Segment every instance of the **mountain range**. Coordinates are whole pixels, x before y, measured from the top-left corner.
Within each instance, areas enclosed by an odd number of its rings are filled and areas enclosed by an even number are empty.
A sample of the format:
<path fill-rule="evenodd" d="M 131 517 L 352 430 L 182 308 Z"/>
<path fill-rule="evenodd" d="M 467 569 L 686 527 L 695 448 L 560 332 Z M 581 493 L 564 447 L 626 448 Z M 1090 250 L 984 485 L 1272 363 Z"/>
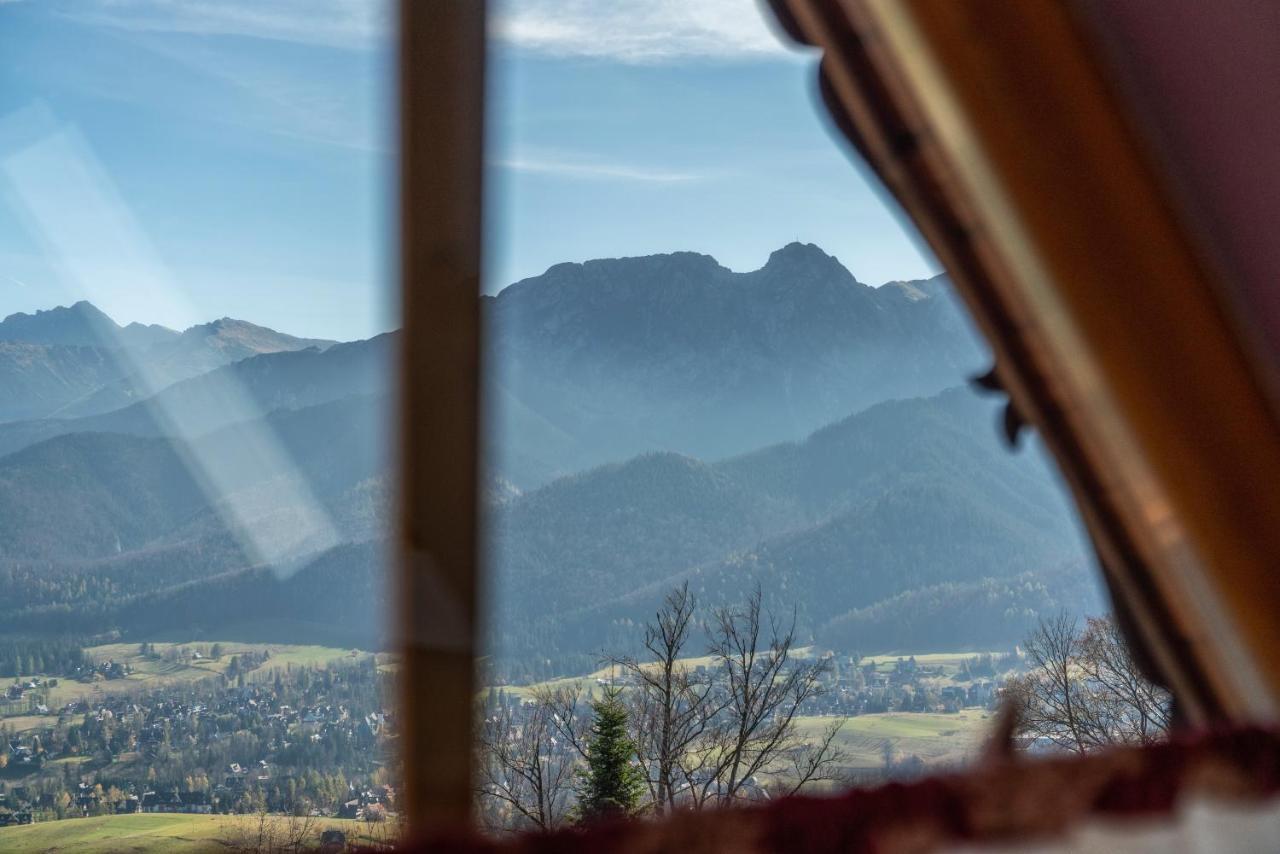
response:
<path fill-rule="evenodd" d="M 119 324 L 90 303 L 83 301 L 33 314 L 14 313 L 0 322 L 0 421 L 43 418 L 70 418 L 108 412 L 149 396 L 170 384 L 255 355 L 329 347 L 333 341 L 297 338 L 240 320 L 225 318 L 177 332 L 158 325 Z"/>
<path fill-rule="evenodd" d="M 962 387 L 988 358 L 943 278 L 870 287 L 817 247 L 795 243 L 774 252 L 761 270 L 737 274 L 694 252 L 562 265 L 481 300 L 486 333 L 485 549 L 492 574 L 491 639 L 496 658 L 564 670 L 627 643 L 666 590 L 686 579 L 706 605 L 732 601 L 756 583 L 816 641 L 865 652 L 1013 643 L 1046 610 L 1096 608 L 1082 540 L 1054 473 L 1035 449 L 1012 454 L 997 440 L 995 402 Z M 386 639 L 385 559 L 390 482 L 387 452 L 397 332 L 347 344 L 300 338 L 228 318 L 184 331 L 117 323 L 86 302 L 0 322 L 0 391 L 15 390 L 0 408 L 0 620 L 10 631 L 151 639 L 187 636 L 372 644 Z M 255 543 L 284 543 L 266 562 Z"/>
<path fill-rule="evenodd" d="M 792 243 L 772 253 L 761 270 L 733 273 L 705 254 L 685 253 L 556 265 L 540 276 L 516 283 L 485 302 L 491 369 L 487 378 L 496 466 L 521 489 L 577 470 L 651 450 L 670 450 L 706 458 L 720 458 L 799 437 L 878 401 L 937 393 L 984 369 L 987 356 L 943 277 L 874 287 L 858 282 L 839 261 L 812 244 Z"/>

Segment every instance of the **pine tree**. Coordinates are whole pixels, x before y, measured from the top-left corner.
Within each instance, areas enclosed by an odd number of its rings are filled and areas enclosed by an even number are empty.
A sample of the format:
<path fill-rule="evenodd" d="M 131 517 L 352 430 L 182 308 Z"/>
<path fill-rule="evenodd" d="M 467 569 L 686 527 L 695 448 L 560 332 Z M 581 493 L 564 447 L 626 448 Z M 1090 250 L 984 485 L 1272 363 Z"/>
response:
<path fill-rule="evenodd" d="M 587 744 L 587 769 L 582 773 L 577 810 L 579 821 L 584 823 L 606 818 L 631 816 L 636 810 L 644 787 L 643 773 L 633 762 L 636 755 L 636 747 L 627 730 L 627 711 L 620 699 L 620 689 L 612 688 L 606 691 L 603 698 L 592 703 L 594 718 Z"/>

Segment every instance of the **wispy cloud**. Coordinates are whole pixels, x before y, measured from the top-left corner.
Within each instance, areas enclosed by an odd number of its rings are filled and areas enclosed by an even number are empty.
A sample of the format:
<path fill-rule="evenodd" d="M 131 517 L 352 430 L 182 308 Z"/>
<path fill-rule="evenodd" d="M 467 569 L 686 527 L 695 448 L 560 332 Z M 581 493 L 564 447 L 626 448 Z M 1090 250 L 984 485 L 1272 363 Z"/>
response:
<path fill-rule="evenodd" d="M 603 58 L 630 63 L 658 63 L 694 59 L 751 59 L 784 57 L 792 52 L 759 0 L 497 0 L 491 16 L 491 35 L 506 43 L 549 55 Z M 62 14 L 80 21 L 133 31 L 238 36 L 342 48 L 364 48 L 388 44 L 392 33 L 392 0 L 114 0 L 52 0 Z"/>
<path fill-rule="evenodd" d="M 758 0 L 500 0 L 494 8 L 492 35 L 517 47 L 551 55 L 601 58 L 636 64 L 659 63 L 695 59 L 739 60 L 782 57 L 791 53 Z"/>
<path fill-rule="evenodd" d="M 160 38 L 145 38 L 143 44 L 156 55 L 228 87 L 236 93 L 234 108 L 201 106 L 205 118 L 264 131 L 278 136 L 369 152 L 383 153 L 387 151 L 386 128 L 377 125 L 368 102 L 379 97 L 381 81 L 375 76 L 351 76 L 336 80 L 332 75 L 316 76 L 287 62 L 275 61 L 273 57 L 242 53 L 231 55 L 205 45 L 179 47 L 166 44 Z"/>
<path fill-rule="evenodd" d="M 251 132 L 268 145 L 272 136 L 287 146 L 302 142 L 377 154 L 387 151 L 389 128 L 382 123 L 389 81 L 390 41 L 385 31 L 390 0 L 221 0 L 212 4 L 187 0 L 47 0 L 55 15 L 100 34 L 115 36 L 98 42 L 106 47 L 77 62 L 61 64 L 50 69 L 60 84 L 93 97 L 170 112 L 183 123 L 198 122 Z M 346 47 L 340 54 L 312 47 Z M 119 60 L 120 50 L 128 51 L 128 62 Z M 249 38 L 227 39 L 226 34 Z"/>
<path fill-rule="evenodd" d="M 501 158 L 491 161 L 491 165 L 518 172 L 547 174 L 573 178 L 601 180 L 617 180 L 658 183 L 673 183 L 695 181 L 709 176 L 699 173 L 646 167 L 629 164 L 603 161 L 587 155 L 566 154 L 547 156 L 538 155 Z"/>
<path fill-rule="evenodd" d="M 131 31 L 243 36 L 271 40 L 341 48 L 366 48 L 386 43 L 390 35 L 390 1 L 385 0 L 217 0 L 78 0 L 61 4 L 61 13 L 77 20 Z"/>

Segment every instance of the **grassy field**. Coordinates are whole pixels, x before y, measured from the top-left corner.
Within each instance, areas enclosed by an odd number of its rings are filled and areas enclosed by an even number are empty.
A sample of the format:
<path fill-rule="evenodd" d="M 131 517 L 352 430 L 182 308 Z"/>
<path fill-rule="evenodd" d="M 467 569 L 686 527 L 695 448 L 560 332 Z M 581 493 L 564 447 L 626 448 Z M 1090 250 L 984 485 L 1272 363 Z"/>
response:
<path fill-rule="evenodd" d="M 898 761 L 915 754 L 928 765 L 952 765 L 971 760 L 979 750 L 993 722 L 992 713 L 977 709 L 966 709 L 953 714 L 915 713 L 908 712 L 861 715 L 850 718 L 844 723 L 838 736 L 839 743 L 850 755 L 849 768 L 883 768 L 885 743 L 889 743 Z M 832 718 L 804 717 L 797 720 L 801 731 L 816 734 L 832 724 Z"/>
<path fill-rule="evenodd" d="M 311 645 L 222 642 L 200 642 L 183 644 L 155 643 L 154 647 L 160 661 L 139 655 L 139 644 L 135 643 L 103 645 L 87 648 L 86 653 L 96 660 L 110 660 L 128 663 L 142 679 L 154 676 L 180 679 L 191 679 L 224 672 L 232 656 L 250 652 L 271 651 L 271 656 L 262 669 L 269 670 L 289 666 L 320 666 L 336 660 L 352 658 L 352 649 Z M 222 653 L 220 659 L 214 661 L 207 658 L 183 665 L 163 661 L 164 653 L 173 648 L 199 650 L 206 654 L 215 643 L 219 643 Z M 356 651 L 356 657 L 366 654 Z"/>
<path fill-rule="evenodd" d="M 980 652 L 941 652 L 919 654 L 913 655 L 919 666 L 940 667 L 950 671 L 958 671 L 962 663 L 966 661 L 973 661 L 985 654 L 996 656 L 1003 653 L 997 652 L 984 653 Z M 863 664 L 875 664 L 877 669 L 882 672 L 891 671 L 899 660 L 913 657 L 909 654 L 887 654 L 881 655 L 864 656 L 861 660 Z"/>
<path fill-rule="evenodd" d="M 263 666 L 251 672 L 249 679 L 266 678 L 276 669 L 292 666 L 318 666 L 341 660 L 353 660 L 369 654 L 348 649 L 308 645 L 221 643 L 222 653 L 218 661 L 205 658 L 197 660 L 165 661 L 165 652 L 175 647 L 202 651 L 205 655 L 214 642 L 183 644 L 155 643 L 157 658 L 141 656 L 137 643 L 103 645 L 87 648 L 86 653 L 95 660 L 125 662 L 134 670 L 127 678 L 86 683 L 63 677 L 55 687 L 41 690 L 47 695 L 46 703 L 53 712 L 73 700 L 86 700 L 197 681 L 221 674 L 226 670 L 232 656 L 248 652 L 271 651 L 271 657 Z M 41 718 L 24 714 L 0 719 L 12 725 L 16 722 L 28 729 L 40 728 L 40 719 L 52 725 L 54 717 Z"/>
<path fill-rule="evenodd" d="M 899 761 L 914 755 L 930 765 L 955 765 L 972 759 L 979 750 L 992 723 L 990 713 L 980 709 L 966 709 L 954 714 L 917 713 L 905 712 L 862 715 L 851 718 L 844 724 L 838 737 L 841 745 L 851 757 L 847 767 L 861 769 L 883 768 L 886 743 Z M 937 675 L 927 681 L 933 684 L 951 684 L 965 661 L 972 661 L 985 653 L 964 651 L 926 653 L 914 655 L 918 666 L 938 669 Z M 508 694 L 528 698 L 538 688 L 592 687 L 612 674 L 613 668 L 604 668 L 583 676 L 561 678 L 529 686 L 503 686 Z M 899 659 L 910 656 L 893 654 L 863 657 L 862 664 L 873 664 L 882 672 L 892 671 Z M 801 730 L 816 735 L 831 724 L 832 718 L 805 717 L 799 719 Z M 713 663 L 709 657 L 681 659 L 686 667 L 709 666 Z M 795 651 L 802 657 L 809 652 L 808 647 Z"/>
<path fill-rule="evenodd" d="M 0 717 L 0 722 L 7 726 L 13 734 L 24 734 L 49 727 L 56 721 L 56 717 L 37 715 L 18 715 L 16 716 Z"/>
<path fill-rule="evenodd" d="M 605 679 L 618 673 L 617 667 L 605 667 L 586 675 L 557 678 L 533 685 L 517 686 L 507 685 L 502 688 L 509 694 L 527 699 L 538 688 L 567 688 L 576 686 L 584 689 L 596 685 L 598 679 Z M 948 677 L 957 673 L 964 661 L 973 661 L 985 654 L 1000 655 L 996 652 L 987 653 L 966 651 L 962 652 L 940 652 L 915 654 L 917 665 L 924 667 L 941 668 L 943 676 Z M 892 672 L 899 660 L 909 658 L 911 654 L 884 654 L 862 657 L 861 664 L 874 664 L 879 672 Z M 709 667 L 715 662 L 711 656 L 681 658 L 679 662 L 689 669 L 700 666 Z M 792 654 L 797 659 L 807 658 L 812 652 L 812 647 L 797 647 Z"/>
<path fill-rule="evenodd" d="M 620 674 L 621 668 L 611 665 L 599 669 L 589 674 L 578 676 L 561 677 L 530 685 L 517 686 L 507 685 L 502 688 L 509 694 L 523 698 L 529 698 L 538 689 L 547 688 L 556 689 L 576 687 L 584 690 L 597 685 L 598 680 L 614 678 Z M 688 669 L 713 666 L 716 660 L 710 655 L 679 658 L 678 663 Z M 791 652 L 792 657 L 798 659 L 807 658 L 811 652 L 811 647 L 797 647 Z M 647 668 L 659 665 L 642 665 Z"/>
<path fill-rule="evenodd" d="M 134 815 L 71 819 L 16 827 L 0 828 L 0 852 L 56 852 L 70 854 L 99 854 L 167 852 L 185 853 L 235 850 L 226 843 L 257 837 L 259 816 Z M 334 819 L 313 819 L 312 833 L 308 834 L 309 844 L 318 848 L 321 831 L 340 828 L 346 835 L 349 843 L 371 846 L 385 843 L 394 827 Z M 271 831 L 282 836 L 288 832 L 290 824 L 301 820 L 270 816 Z"/>

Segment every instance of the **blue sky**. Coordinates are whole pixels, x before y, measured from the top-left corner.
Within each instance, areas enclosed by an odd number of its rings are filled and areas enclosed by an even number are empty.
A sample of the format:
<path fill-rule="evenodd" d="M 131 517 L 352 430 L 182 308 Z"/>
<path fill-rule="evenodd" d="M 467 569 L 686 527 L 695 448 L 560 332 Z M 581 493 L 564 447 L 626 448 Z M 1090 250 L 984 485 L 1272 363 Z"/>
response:
<path fill-rule="evenodd" d="M 158 322 L 177 327 L 228 314 L 300 334 L 350 339 L 393 327 L 391 70 L 386 6 L 358 0 L 0 0 L 0 315 L 88 298 L 122 321 Z M 813 99 L 813 58 L 784 48 L 750 0 L 507 0 L 493 9 L 486 290 L 491 292 L 561 261 L 682 250 L 706 251 L 734 270 L 755 269 L 776 247 L 795 239 L 819 243 L 868 283 L 929 275 L 936 269 L 829 133 Z"/>

